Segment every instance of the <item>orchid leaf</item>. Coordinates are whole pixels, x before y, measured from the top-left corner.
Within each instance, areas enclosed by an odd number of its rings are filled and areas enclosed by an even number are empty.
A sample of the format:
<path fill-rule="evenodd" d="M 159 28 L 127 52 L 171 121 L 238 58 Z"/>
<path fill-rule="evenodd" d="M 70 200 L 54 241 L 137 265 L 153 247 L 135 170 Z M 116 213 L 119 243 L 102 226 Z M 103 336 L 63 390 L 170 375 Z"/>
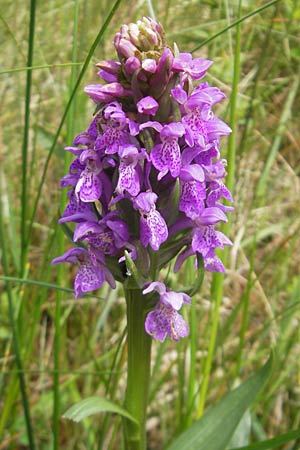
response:
<path fill-rule="evenodd" d="M 255 374 L 235 389 L 224 396 L 217 404 L 210 408 L 206 414 L 178 437 L 165 450 L 224 450 L 230 441 L 241 419 L 264 385 L 270 374 L 273 360 L 272 355 L 265 365 Z"/>
<path fill-rule="evenodd" d="M 79 422 L 84 419 L 92 415 L 102 413 L 104 412 L 109 413 L 114 413 L 125 417 L 133 422 L 138 426 L 138 423 L 134 417 L 127 411 L 123 408 L 116 404 L 104 398 L 96 396 L 92 396 L 80 401 L 67 410 L 63 417 L 64 418 L 69 419 L 75 422 Z"/>
<path fill-rule="evenodd" d="M 229 450 L 265 450 L 278 449 L 279 444 L 280 445 L 285 444 L 296 439 L 300 440 L 300 429 L 295 429 L 297 430 L 291 430 L 288 432 L 284 434 L 278 436 L 274 438 L 259 442 L 247 446 L 235 448 L 233 448 Z M 297 447 L 292 447 L 295 448 Z"/>

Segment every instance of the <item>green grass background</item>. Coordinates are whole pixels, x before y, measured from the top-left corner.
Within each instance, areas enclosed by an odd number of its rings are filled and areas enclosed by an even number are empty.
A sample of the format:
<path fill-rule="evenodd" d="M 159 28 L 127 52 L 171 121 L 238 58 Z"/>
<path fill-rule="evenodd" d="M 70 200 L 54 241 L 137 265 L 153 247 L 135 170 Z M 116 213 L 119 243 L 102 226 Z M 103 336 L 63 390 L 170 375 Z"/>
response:
<path fill-rule="evenodd" d="M 300 199 L 300 109 L 299 94 L 300 62 L 300 2 L 291 0 L 267 2 L 257 1 L 171 0 L 151 1 L 75 1 L 50 0 L 46 2 L 0 0 L 0 257 L 0 449 L 121 449 L 120 417 L 97 416 L 76 424 L 60 418 L 63 412 L 81 398 L 98 394 L 122 403 L 124 399 L 126 351 L 124 344 L 125 306 L 121 287 L 112 292 L 106 285 L 96 294 L 74 301 L 71 289 L 76 268 L 50 266 L 50 261 L 70 245 L 57 221 L 66 200 L 66 193 L 59 190 L 59 180 L 65 173 L 70 161 L 62 148 L 71 143 L 74 135 L 88 126 L 94 107 L 82 91 L 83 85 L 97 82 L 95 63 L 100 59 L 114 58 L 112 40 L 120 25 L 154 13 L 164 26 L 169 44 L 176 42 L 181 51 L 194 51 L 194 56 L 207 57 L 215 61 L 206 79 L 221 88 L 229 97 L 215 110 L 235 131 L 228 140 L 223 140 L 223 156 L 228 159 L 229 184 L 233 186 L 235 210 L 226 229 L 235 245 L 224 255 L 227 271 L 225 277 L 205 275 L 204 286 L 193 298 L 193 308 L 184 311 L 191 325 L 191 336 L 178 344 L 170 342 L 153 345 L 153 368 L 148 425 L 150 450 L 159 449 L 190 424 L 229 390 L 261 366 L 273 347 L 276 356 L 272 377 L 259 400 L 242 422 L 241 445 L 275 436 L 300 427 L 300 277 Z M 188 262 L 177 276 L 169 275 L 174 290 L 190 282 L 194 276 L 193 264 Z M 288 450 L 300 450 L 299 440 L 276 448 Z"/>

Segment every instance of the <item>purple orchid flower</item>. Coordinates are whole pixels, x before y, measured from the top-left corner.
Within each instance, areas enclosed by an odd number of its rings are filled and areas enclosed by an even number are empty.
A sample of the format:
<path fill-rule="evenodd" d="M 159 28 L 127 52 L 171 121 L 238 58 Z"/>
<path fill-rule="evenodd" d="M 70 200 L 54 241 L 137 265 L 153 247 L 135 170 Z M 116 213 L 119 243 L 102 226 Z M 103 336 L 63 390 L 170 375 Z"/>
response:
<path fill-rule="evenodd" d="M 169 171 L 174 179 L 178 177 L 181 169 L 181 153 L 178 138 L 182 137 L 185 133 L 185 127 L 180 123 L 176 123 L 174 122 L 167 125 L 163 126 L 158 122 L 153 122 L 149 121 L 140 126 L 141 130 L 148 127 L 153 128 L 160 133 L 160 138 L 161 142 L 153 147 L 150 154 L 151 161 L 155 168 L 159 171 L 158 180 L 164 177 Z"/>
<path fill-rule="evenodd" d="M 138 195 L 141 188 L 142 170 L 139 164 L 139 161 L 145 158 L 145 155 L 134 146 L 130 145 L 122 148 L 119 154 L 120 157 L 119 174 L 118 182 L 116 188 L 116 193 L 123 194 L 125 190 L 132 196 L 134 197 Z"/>
<path fill-rule="evenodd" d="M 82 248 L 77 247 L 69 250 L 59 257 L 55 258 L 52 262 L 53 265 L 65 262 L 74 264 L 75 263 L 79 264 L 79 269 L 74 282 L 75 297 L 77 298 L 81 297 L 84 293 L 99 289 L 106 280 L 113 289 L 116 285 L 112 275 L 105 265 L 104 258 L 100 258 L 99 255 L 97 261 L 91 259 L 91 257 L 88 251 Z"/>
<path fill-rule="evenodd" d="M 225 269 L 220 259 L 215 254 L 215 249 L 219 248 L 223 249 L 225 245 L 232 245 L 232 242 L 222 233 L 214 229 L 212 225 L 205 226 L 201 225 L 194 228 L 191 233 L 191 241 L 187 248 L 180 253 L 176 260 L 174 267 L 174 271 L 177 272 L 185 260 L 189 257 L 198 253 L 202 255 L 204 262 L 205 269 L 209 271 L 218 272 L 224 272 Z"/>
<path fill-rule="evenodd" d="M 85 164 L 85 167 L 82 171 L 77 182 L 75 189 L 75 193 L 81 201 L 86 202 L 92 202 L 98 200 L 101 196 L 103 184 L 103 177 L 101 177 L 102 167 L 98 154 L 93 150 L 84 150 L 80 156 L 79 160 L 81 164 Z"/>
<path fill-rule="evenodd" d="M 68 193 L 69 202 L 61 217 L 58 221 L 59 223 L 72 222 L 77 223 L 87 221 L 97 221 L 97 216 L 90 203 L 82 202 L 75 193 L 75 189 L 71 189 Z"/>
<path fill-rule="evenodd" d="M 122 150 L 124 146 L 134 144 L 138 145 L 137 140 L 132 136 L 128 130 L 127 119 L 125 114 L 122 109 L 121 105 L 117 102 L 111 102 L 103 111 L 103 115 L 106 120 L 101 125 L 103 133 L 99 135 L 95 143 L 95 150 L 99 151 L 104 150 L 105 154 L 109 154 L 110 155 L 115 154 Z"/>
<path fill-rule="evenodd" d="M 166 286 L 160 282 L 151 282 L 148 287 L 143 290 L 144 295 L 148 294 L 154 291 L 158 292 L 160 296 L 159 301 L 154 310 L 147 314 L 145 325 L 145 329 L 147 333 L 162 342 L 163 342 L 168 334 L 172 340 L 177 341 L 189 334 L 189 329 L 188 325 L 183 318 L 178 312 L 184 303 L 191 304 L 191 299 L 187 294 L 173 291 L 167 291 Z"/>
<path fill-rule="evenodd" d="M 78 224 L 75 230 L 73 240 L 76 242 L 86 240 L 91 247 L 105 254 L 112 255 L 117 255 L 121 249 L 125 247 L 129 240 L 129 232 L 127 224 L 118 217 L 118 211 L 116 210 L 107 214 L 104 218 L 99 221 L 87 221 Z"/>
<path fill-rule="evenodd" d="M 211 109 L 226 96 L 221 90 L 204 81 L 193 88 L 194 81 L 204 77 L 213 61 L 194 57 L 188 53 L 180 53 L 165 44 L 165 38 L 161 25 L 146 17 L 134 24 L 123 25 L 113 41 L 120 61 L 100 61 L 97 65 L 102 84 L 91 84 L 84 90 L 97 105 L 96 113 L 86 131 L 80 132 L 65 150 L 76 156 L 68 172 L 61 180 L 61 187 L 70 187 L 68 204 L 59 221 L 76 223 L 73 239 L 77 244 L 86 246 L 72 249 L 54 260 L 54 264 L 65 261 L 78 264 L 79 268 L 75 281 L 76 297 L 101 286 L 105 280 L 114 287 L 114 277 L 119 280 L 126 279 L 124 267 L 128 262 L 128 253 L 142 278 L 149 280 L 153 262 L 152 252 L 158 252 L 161 266 L 172 251 L 177 258 L 174 268 L 176 272 L 188 256 L 202 255 L 206 270 L 224 272 L 224 267 L 215 250 L 232 242 L 217 229 L 219 223 L 228 221 L 226 214 L 234 209 L 221 201 L 232 202 L 232 197 L 223 180 L 226 175 L 226 161 L 220 158 L 220 139 L 232 131 Z M 145 325 L 146 331 L 162 342 L 167 337 L 176 340 L 188 335 L 188 326 L 178 312 L 184 303 L 189 303 L 189 297 L 185 294 L 168 291 L 163 283 L 153 281 L 143 290 L 144 294 L 158 291 L 159 299 L 153 311 L 148 314 Z M 106 268 L 106 262 L 112 268 L 114 275 Z"/>
<path fill-rule="evenodd" d="M 137 197 L 133 199 L 133 204 L 134 208 L 140 212 L 140 238 L 141 242 L 144 247 L 151 246 L 153 250 L 158 251 L 162 243 L 165 242 L 168 236 L 168 230 L 167 225 L 164 219 L 160 213 L 156 209 L 155 204 L 158 198 L 156 194 L 152 192 L 146 192 L 144 193 L 140 193 Z"/>
<path fill-rule="evenodd" d="M 185 77 L 189 75 L 193 80 L 197 80 L 204 77 L 206 73 L 209 68 L 213 63 L 212 61 L 200 58 L 193 59 L 192 55 L 189 53 L 180 53 L 178 57 L 175 58 L 171 69 L 175 72 L 181 72 Z"/>

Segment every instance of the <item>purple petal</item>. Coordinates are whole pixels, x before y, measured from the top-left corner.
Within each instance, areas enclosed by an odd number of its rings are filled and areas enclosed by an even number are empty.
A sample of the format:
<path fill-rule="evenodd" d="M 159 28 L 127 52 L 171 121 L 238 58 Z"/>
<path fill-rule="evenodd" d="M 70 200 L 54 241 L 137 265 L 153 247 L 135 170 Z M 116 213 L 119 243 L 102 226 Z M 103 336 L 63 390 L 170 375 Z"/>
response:
<path fill-rule="evenodd" d="M 117 82 L 117 76 L 116 74 L 112 74 L 103 70 L 101 70 L 96 74 L 100 77 L 105 81 L 108 83 Z"/>
<path fill-rule="evenodd" d="M 180 314 L 176 313 L 175 317 L 174 315 L 172 326 L 171 329 L 170 338 L 175 341 L 177 341 L 184 337 L 188 336 L 189 334 L 189 326 Z"/>
<path fill-rule="evenodd" d="M 179 210 L 185 212 L 186 216 L 193 220 L 197 219 L 202 215 L 204 208 L 204 201 L 206 194 L 205 184 L 195 181 L 189 181 L 187 182 L 181 182 L 181 192 L 179 206 Z"/>
<path fill-rule="evenodd" d="M 155 310 L 149 313 L 146 318 L 145 325 L 146 332 L 162 342 L 163 342 L 168 334 L 172 340 L 177 341 L 181 338 L 186 336 L 189 334 L 189 330 L 188 326 L 180 314 L 176 313 L 178 312 L 170 306 L 159 302 L 155 308 Z"/>
<path fill-rule="evenodd" d="M 138 69 L 140 68 L 141 64 L 139 60 L 139 59 L 134 56 L 130 56 L 132 57 L 127 58 L 125 62 L 125 69 L 128 74 L 131 75 Z"/>
<path fill-rule="evenodd" d="M 167 335 L 167 331 L 166 330 L 168 325 L 165 320 L 163 316 L 162 318 L 159 313 L 157 311 L 153 311 L 149 313 L 148 314 L 145 321 L 145 329 L 147 333 L 155 338 L 161 342 L 165 342 L 164 341 Z"/>
<path fill-rule="evenodd" d="M 87 167 L 82 173 L 78 181 L 75 189 L 75 193 L 79 196 L 80 200 L 84 202 L 92 202 L 97 200 L 100 198 L 102 191 L 102 183 L 100 179 L 98 174 L 91 170 Z"/>
<path fill-rule="evenodd" d="M 168 231 L 167 226 L 165 221 L 158 211 L 153 208 L 146 217 L 140 217 L 140 237 L 142 245 L 146 248 L 149 243 L 153 250 L 158 251 L 161 244 L 167 240 L 168 236 Z"/>
<path fill-rule="evenodd" d="M 112 231 L 114 235 L 115 243 L 115 244 L 117 248 L 123 248 L 125 244 L 129 239 L 129 232 L 127 223 L 126 223 L 121 220 L 117 218 L 113 220 L 107 220 L 106 224 Z"/>
<path fill-rule="evenodd" d="M 211 106 L 219 102 L 226 97 L 224 93 L 217 88 L 215 87 L 209 87 L 202 89 L 198 89 L 196 88 L 187 101 L 187 108 L 192 109 L 203 104 L 207 104 Z"/>
<path fill-rule="evenodd" d="M 119 177 L 118 182 L 116 188 L 116 192 L 122 193 L 126 190 L 131 196 L 135 197 L 139 194 L 140 190 L 140 178 L 138 172 L 135 167 L 135 164 L 128 164 L 121 162 L 119 168 Z"/>
<path fill-rule="evenodd" d="M 215 116 L 214 118 L 207 123 L 207 128 L 208 132 L 209 140 L 215 139 L 221 136 L 229 135 L 232 131 L 230 127 L 224 122 Z"/>
<path fill-rule="evenodd" d="M 69 152 L 77 156 L 78 157 L 80 156 L 83 150 L 84 149 L 76 147 L 70 146 L 68 146 L 64 148 L 64 150 Z"/>
<path fill-rule="evenodd" d="M 229 221 L 228 220 L 226 216 L 223 211 L 222 211 L 217 207 L 209 207 L 204 209 L 199 219 L 199 222 L 203 225 L 213 225 L 221 221 L 225 222 Z"/>
<path fill-rule="evenodd" d="M 84 293 L 92 291 L 97 289 L 101 287 L 105 281 L 105 274 L 103 270 L 98 266 L 96 266 L 91 263 L 87 263 L 81 265 L 77 274 L 75 278 L 74 285 L 75 297 L 77 298 L 81 297 Z"/>
<path fill-rule="evenodd" d="M 100 233 L 104 230 L 103 229 L 97 222 L 86 221 L 78 224 L 75 229 L 73 237 L 73 241 L 76 242 L 81 239 L 86 237 L 86 235 Z"/>
<path fill-rule="evenodd" d="M 174 99 L 181 105 L 185 104 L 187 100 L 188 97 L 186 91 L 184 91 L 180 86 L 171 90 L 171 93 Z"/>
<path fill-rule="evenodd" d="M 154 121 L 148 121 L 143 123 L 142 123 L 139 128 L 141 130 L 145 129 L 146 128 L 154 128 L 157 132 L 161 132 L 161 131 L 163 127 L 160 122 Z"/>
<path fill-rule="evenodd" d="M 161 301 L 165 304 L 172 306 L 176 311 L 180 310 L 184 302 L 185 303 L 191 303 L 191 299 L 190 298 L 187 294 L 179 292 L 169 291 L 161 295 Z"/>
<path fill-rule="evenodd" d="M 129 126 L 129 131 L 131 136 L 135 136 L 139 134 L 140 128 L 139 129 L 139 124 L 134 121 L 130 119 L 129 120 L 128 122 Z"/>
<path fill-rule="evenodd" d="M 132 44 L 129 40 L 121 38 L 117 45 L 115 44 L 117 50 L 122 56 L 126 58 L 133 57 L 135 56 L 136 52 L 139 52 L 138 51 L 135 45 Z"/>
<path fill-rule="evenodd" d="M 156 202 L 158 197 L 154 192 L 142 192 L 144 193 L 140 193 L 133 201 L 134 209 L 138 209 L 145 213 L 149 213 L 151 209 L 152 209 Z"/>
<path fill-rule="evenodd" d="M 106 103 L 110 102 L 114 100 L 114 97 L 111 95 L 102 91 L 102 86 L 104 85 L 91 84 L 93 85 L 89 85 L 84 88 L 84 92 L 89 95 L 89 96 L 95 103 L 99 103 L 103 102 Z"/>
<path fill-rule="evenodd" d="M 209 68 L 213 63 L 213 61 L 207 60 L 200 58 L 195 58 L 191 63 L 189 73 L 194 80 L 197 80 L 202 78 L 206 73 Z"/>
<path fill-rule="evenodd" d="M 204 265 L 206 270 L 213 272 L 219 272 L 223 273 L 226 271 L 222 262 L 217 256 L 212 256 L 214 257 L 208 257 L 204 258 Z"/>
<path fill-rule="evenodd" d="M 130 90 L 123 87 L 121 83 L 115 82 L 113 83 L 106 84 L 104 85 L 100 85 L 101 87 L 101 91 L 104 93 L 109 94 L 115 97 L 122 97 L 127 96 L 131 94 L 131 92 Z"/>
<path fill-rule="evenodd" d="M 87 250 L 84 249 L 79 247 L 75 247 L 68 250 L 61 256 L 57 257 L 52 260 L 51 264 L 54 265 L 66 262 L 74 264 L 78 262 L 80 258 L 84 257 L 88 254 Z"/>
<path fill-rule="evenodd" d="M 173 122 L 169 124 L 164 126 L 160 134 L 162 138 L 170 137 L 173 138 L 173 137 L 176 138 L 182 137 L 185 133 L 185 128 L 182 123 L 178 122 Z"/>
<path fill-rule="evenodd" d="M 157 145 L 152 148 L 150 155 L 151 160 L 156 169 L 160 172 L 158 176 L 159 181 L 163 176 L 165 176 L 169 170 L 171 174 L 174 178 L 179 176 L 180 171 L 181 167 L 181 155 L 179 146 L 176 138 L 169 138 L 164 140 L 162 144 Z"/>
<path fill-rule="evenodd" d="M 143 290 L 143 294 L 147 294 L 154 291 L 158 292 L 161 295 L 165 293 L 166 291 L 166 287 L 164 283 L 155 281 L 157 282 L 152 282 Z"/>
<path fill-rule="evenodd" d="M 199 182 L 203 182 L 205 178 L 204 172 L 201 166 L 202 165 L 195 164 L 191 164 L 193 165 L 185 165 L 180 171 L 180 179 L 186 181 L 190 181 L 194 180 Z"/>
<path fill-rule="evenodd" d="M 151 73 L 155 73 L 156 71 L 157 65 L 155 60 L 153 59 L 147 58 L 142 61 L 142 68 L 147 72 Z"/>
<path fill-rule="evenodd" d="M 137 104 L 137 108 L 139 113 L 143 114 L 152 115 L 154 116 L 156 113 L 159 107 L 159 105 L 157 101 L 152 97 L 150 96 L 149 96 L 142 98 Z"/>
<path fill-rule="evenodd" d="M 108 60 L 104 60 L 97 63 L 96 66 L 97 67 L 104 70 L 109 73 L 117 75 L 121 67 L 121 63 L 116 61 Z"/>

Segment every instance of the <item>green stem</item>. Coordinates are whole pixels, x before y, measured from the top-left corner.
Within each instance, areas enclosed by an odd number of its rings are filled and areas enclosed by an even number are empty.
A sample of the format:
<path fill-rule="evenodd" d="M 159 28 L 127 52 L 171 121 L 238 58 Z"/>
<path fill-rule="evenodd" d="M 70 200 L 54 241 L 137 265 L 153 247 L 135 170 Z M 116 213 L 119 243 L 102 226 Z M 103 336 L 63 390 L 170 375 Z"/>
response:
<path fill-rule="evenodd" d="M 128 333 L 127 337 L 128 355 L 127 380 L 127 385 L 125 403 L 126 408 L 130 414 L 138 420 L 139 427 L 129 420 L 124 420 L 124 428 L 125 446 L 126 450 L 146 450 L 146 432 L 145 428 L 150 376 L 151 346 L 151 338 L 145 331 L 144 326 L 146 310 L 146 303 L 141 291 L 137 289 L 128 289 L 124 288 L 127 307 L 127 327 Z"/>

